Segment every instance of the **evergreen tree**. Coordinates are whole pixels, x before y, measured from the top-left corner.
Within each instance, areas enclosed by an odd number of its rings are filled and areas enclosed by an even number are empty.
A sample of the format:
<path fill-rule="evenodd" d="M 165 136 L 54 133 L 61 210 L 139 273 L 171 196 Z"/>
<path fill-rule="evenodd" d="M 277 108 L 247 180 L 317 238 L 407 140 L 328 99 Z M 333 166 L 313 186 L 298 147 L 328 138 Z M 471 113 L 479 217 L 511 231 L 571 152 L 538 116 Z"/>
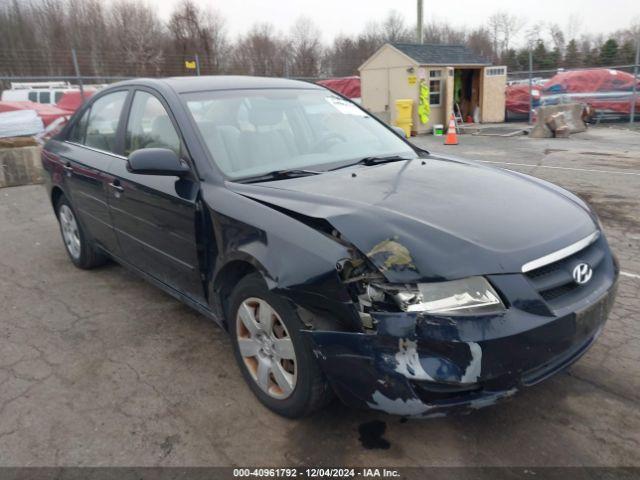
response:
<path fill-rule="evenodd" d="M 582 58 L 578 48 L 578 45 L 575 39 L 573 39 L 567 44 L 566 51 L 563 66 L 566 68 L 576 68 L 582 66 Z"/>
<path fill-rule="evenodd" d="M 518 71 L 522 70 L 527 67 L 521 65 L 518 61 L 518 57 L 516 51 L 513 49 L 507 49 L 503 54 L 501 60 L 502 65 L 506 65 L 509 71 Z"/>
<path fill-rule="evenodd" d="M 522 71 L 523 70 L 528 70 L 529 68 L 529 50 L 525 48 L 518 51 L 516 56 L 516 60 Z"/>
<path fill-rule="evenodd" d="M 539 39 L 533 51 L 533 64 L 534 70 L 541 70 L 553 68 L 550 56 L 543 41 Z"/>
<path fill-rule="evenodd" d="M 585 53 L 584 58 L 584 66 L 589 67 L 597 66 L 599 61 L 599 51 L 597 47 L 592 48 L 592 49 Z"/>
<path fill-rule="evenodd" d="M 620 48 L 618 54 L 617 63 L 623 65 L 633 64 L 635 62 L 635 58 L 636 48 L 634 44 L 631 40 L 627 40 Z"/>
<path fill-rule="evenodd" d="M 558 47 L 557 47 L 547 54 L 547 61 L 549 68 L 557 68 L 561 65 L 562 61 L 562 55 Z"/>
<path fill-rule="evenodd" d="M 602 46 L 600 50 L 599 59 L 599 64 L 602 66 L 611 66 L 615 64 L 618 58 L 618 44 L 615 39 L 609 38 Z"/>

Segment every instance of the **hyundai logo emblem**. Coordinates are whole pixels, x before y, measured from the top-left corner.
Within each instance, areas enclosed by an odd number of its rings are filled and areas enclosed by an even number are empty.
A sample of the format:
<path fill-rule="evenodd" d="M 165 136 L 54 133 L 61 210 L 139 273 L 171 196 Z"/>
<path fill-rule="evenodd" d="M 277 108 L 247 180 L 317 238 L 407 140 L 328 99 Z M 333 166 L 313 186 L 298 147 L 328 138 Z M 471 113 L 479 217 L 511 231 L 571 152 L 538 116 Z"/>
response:
<path fill-rule="evenodd" d="M 573 270 L 572 274 L 575 282 L 579 285 L 583 285 L 590 281 L 592 277 L 593 273 L 592 269 L 589 265 L 585 263 L 581 263 L 576 266 Z"/>

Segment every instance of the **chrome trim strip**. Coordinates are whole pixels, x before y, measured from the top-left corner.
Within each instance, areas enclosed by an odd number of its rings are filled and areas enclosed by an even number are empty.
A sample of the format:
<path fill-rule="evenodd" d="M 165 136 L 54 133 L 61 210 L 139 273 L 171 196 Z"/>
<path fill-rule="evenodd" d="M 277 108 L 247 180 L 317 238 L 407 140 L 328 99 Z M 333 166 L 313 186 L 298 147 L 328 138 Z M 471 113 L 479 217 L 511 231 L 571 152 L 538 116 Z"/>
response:
<path fill-rule="evenodd" d="M 103 154 L 127 161 L 127 157 L 111 152 L 106 151 L 96 148 L 81 144 L 67 140 L 64 140 L 65 143 L 86 149 L 94 152 Z"/>
<path fill-rule="evenodd" d="M 600 234 L 599 230 L 578 241 L 573 244 L 552 253 L 526 263 L 522 267 L 522 272 L 525 273 L 555 262 L 567 257 L 585 248 L 592 243 L 596 241 Z"/>

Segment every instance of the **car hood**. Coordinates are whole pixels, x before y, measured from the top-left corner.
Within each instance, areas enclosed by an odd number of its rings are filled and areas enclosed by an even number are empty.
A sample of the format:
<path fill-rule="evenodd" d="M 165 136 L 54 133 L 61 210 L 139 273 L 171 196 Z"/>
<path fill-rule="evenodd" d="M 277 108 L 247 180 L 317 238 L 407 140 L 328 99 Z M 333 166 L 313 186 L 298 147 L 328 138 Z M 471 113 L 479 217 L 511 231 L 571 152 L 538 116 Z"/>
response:
<path fill-rule="evenodd" d="M 238 193 L 271 206 L 298 219 L 302 216 L 325 220 L 377 266 L 390 282 L 413 282 L 461 278 L 466 276 L 520 272 L 523 264 L 567 246 L 592 234 L 597 227 L 587 207 L 569 193 L 555 186 L 521 174 L 472 162 L 434 156 L 423 159 L 370 166 L 357 166 L 313 176 L 251 184 L 228 183 L 227 187 Z"/>

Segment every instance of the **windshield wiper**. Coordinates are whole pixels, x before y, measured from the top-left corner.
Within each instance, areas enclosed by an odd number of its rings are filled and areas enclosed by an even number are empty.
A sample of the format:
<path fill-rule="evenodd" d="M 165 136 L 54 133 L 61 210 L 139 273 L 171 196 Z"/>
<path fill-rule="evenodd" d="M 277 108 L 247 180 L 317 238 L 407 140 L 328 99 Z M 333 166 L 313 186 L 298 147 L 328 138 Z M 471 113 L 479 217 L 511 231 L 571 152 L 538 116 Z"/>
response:
<path fill-rule="evenodd" d="M 356 165 L 364 165 L 369 166 L 398 161 L 408 161 L 413 159 L 396 155 L 391 155 L 389 156 L 371 156 L 365 157 L 357 161 L 338 167 L 332 170 L 336 170 Z"/>
<path fill-rule="evenodd" d="M 248 177 L 239 181 L 243 183 L 251 183 L 282 179 L 293 178 L 320 174 L 325 172 L 320 171 L 301 169 L 284 169 L 280 170 L 275 170 L 267 173 L 252 177 Z"/>

